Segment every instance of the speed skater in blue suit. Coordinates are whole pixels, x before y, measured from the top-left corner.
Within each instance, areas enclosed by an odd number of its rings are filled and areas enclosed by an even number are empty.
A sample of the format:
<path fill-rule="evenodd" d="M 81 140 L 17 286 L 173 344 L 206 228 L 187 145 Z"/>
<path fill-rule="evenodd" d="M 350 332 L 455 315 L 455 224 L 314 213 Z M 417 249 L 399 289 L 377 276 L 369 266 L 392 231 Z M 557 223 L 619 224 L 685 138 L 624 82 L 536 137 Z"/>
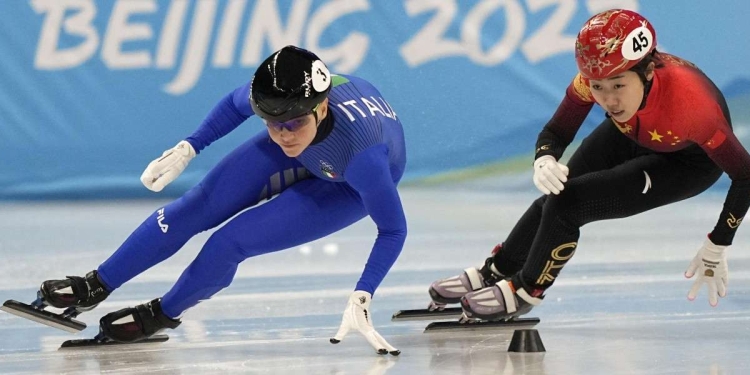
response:
<path fill-rule="evenodd" d="M 109 339 L 120 342 L 133 342 L 143 340 L 167 328 L 176 329 L 185 311 L 230 285 L 239 264 L 248 258 L 295 247 L 326 236 L 347 227 L 369 215 L 377 226 L 377 236 L 361 276 L 349 298 L 339 330 L 330 341 L 338 344 L 351 328 L 361 332 L 379 354 L 400 354 L 374 329 L 368 312 L 373 294 L 400 254 L 406 237 L 406 220 L 397 188 L 407 163 L 402 125 L 394 110 L 373 85 L 359 77 L 331 74 L 324 63 L 312 52 L 290 45 L 275 52 L 260 64 L 251 80 L 225 96 L 211 111 L 195 132 L 149 164 L 140 179 L 147 188 L 158 192 L 175 179 L 203 149 L 230 132 L 254 114 L 260 117 L 267 128 L 232 151 L 211 170 L 202 181 L 176 200 L 158 209 L 140 225 L 108 259 L 85 276 L 45 281 L 39 289 L 46 303 L 59 308 L 73 307 L 90 310 L 126 282 L 176 253 L 195 234 L 216 228 L 193 261 L 166 294 L 147 303 L 107 314 L 100 320 L 100 331 Z"/>

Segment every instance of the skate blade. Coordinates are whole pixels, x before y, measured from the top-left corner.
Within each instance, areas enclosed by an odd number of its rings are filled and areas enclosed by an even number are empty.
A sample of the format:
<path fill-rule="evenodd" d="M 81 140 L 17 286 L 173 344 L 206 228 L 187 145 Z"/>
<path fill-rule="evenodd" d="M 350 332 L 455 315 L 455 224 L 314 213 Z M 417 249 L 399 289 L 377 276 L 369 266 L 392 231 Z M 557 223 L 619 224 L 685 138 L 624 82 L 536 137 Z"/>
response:
<path fill-rule="evenodd" d="M 508 320 L 492 321 L 479 321 L 462 323 L 458 321 L 440 322 L 434 322 L 427 325 L 424 332 L 447 331 L 452 330 L 466 330 L 489 329 L 515 328 L 522 326 L 534 326 L 540 322 L 540 318 L 512 318 Z"/>
<path fill-rule="evenodd" d="M 11 314 L 55 328 L 60 329 L 72 333 L 78 333 L 86 328 L 86 324 L 80 321 L 73 319 L 66 319 L 48 311 L 37 309 L 29 305 L 13 300 L 7 300 L 0 309 Z"/>
<path fill-rule="evenodd" d="M 104 341 L 100 341 L 94 338 L 90 339 L 82 339 L 68 340 L 63 342 L 59 349 L 81 348 L 90 347 L 112 346 L 142 344 L 159 343 L 168 341 L 169 336 L 165 335 L 155 335 L 151 337 L 140 341 L 127 343 L 119 342 L 110 340 Z"/>
<path fill-rule="evenodd" d="M 463 313 L 462 308 L 458 307 L 454 307 L 452 308 L 446 308 L 442 310 L 437 310 L 431 311 L 427 309 L 400 310 L 393 314 L 392 321 L 424 320 L 432 320 L 444 318 L 451 318 L 458 317 Z"/>

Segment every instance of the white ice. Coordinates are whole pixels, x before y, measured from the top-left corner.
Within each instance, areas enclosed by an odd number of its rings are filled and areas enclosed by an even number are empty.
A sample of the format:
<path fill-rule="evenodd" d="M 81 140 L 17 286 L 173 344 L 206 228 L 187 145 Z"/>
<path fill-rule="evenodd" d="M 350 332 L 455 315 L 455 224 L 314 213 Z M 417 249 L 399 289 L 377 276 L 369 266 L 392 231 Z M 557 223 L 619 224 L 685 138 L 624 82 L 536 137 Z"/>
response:
<path fill-rule="evenodd" d="M 729 254 L 730 279 L 729 293 L 716 308 L 710 308 L 704 289 L 694 303 L 685 299 L 692 282 L 682 275 L 707 233 L 713 229 L 724 201 L 721 191 L 629 218 L 585 225 L 579 248 L 542 304 L 529 315 L 542 319 L 537 328 L 548 352 L 533 354 L 507 353 L 512 330 L 465 331 L 445 333 L 422 333 L 427 322 L 390 322 L 391 315 L 397 310 L 427 307 L 427 288 L 434 279 L 458 274 L 463 268 L 480 264 L 495 244 L 503 239 L 535 196 L 528 193 L 516 193 L 488 184 L 479 186 L 403 187 L 401 191 L 410 226 L 407 242 L 400 258 L 373 299 L 372 312 L 377 330 L 403 353 L 398 357 L 381 357 L 354 331 L 335 347 L 327 340 L 336 332 L 347 297 L 358 278 L 376 234 L 370 219 L 310 245 L 248 260 L 240 268 L 232 286 L 187 312 L 167 343 L 77 350 L 57 350 L 63 340 L 94 336 L 100 315 L 157 297 L 165 293 L 201 247 L 208 234 L 197 235 L 181 252 L 128 283 L 92 312 L 78 317 L 90 326 L 77 336 L 0 312 L 0 374 L 104 373 L 131 374 L 205 374 L 222 373 L 323 374 L 740 374 L 750 373 L 750 229 L 741 227 Z M 30 303 L 41 280 L 84 274 L 105 259 L 143 219 L 165 202 L 123 202 L 7 203 L 0 205 L 0 300 L 15 299 Z"/>

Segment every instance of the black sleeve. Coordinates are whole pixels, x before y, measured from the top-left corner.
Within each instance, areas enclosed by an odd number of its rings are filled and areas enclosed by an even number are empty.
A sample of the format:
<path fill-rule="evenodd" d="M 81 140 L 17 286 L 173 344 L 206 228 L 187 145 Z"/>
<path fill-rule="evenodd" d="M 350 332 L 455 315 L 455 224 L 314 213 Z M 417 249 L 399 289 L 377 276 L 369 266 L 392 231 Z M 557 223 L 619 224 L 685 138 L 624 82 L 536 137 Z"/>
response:
<path fill-rule="evenodd" d="M 545 155 L 551 155 L 559 160 L 566 148 L 571 143 L 580 127 L 593 106 L 593 103 L 584 103 L 573 98 L 574 94 L 570 91 L 575 89 L 570 85 L 567 90 L 566 94 L 555 113 L 539 134 L 536 145 L 535 159 Z"/>

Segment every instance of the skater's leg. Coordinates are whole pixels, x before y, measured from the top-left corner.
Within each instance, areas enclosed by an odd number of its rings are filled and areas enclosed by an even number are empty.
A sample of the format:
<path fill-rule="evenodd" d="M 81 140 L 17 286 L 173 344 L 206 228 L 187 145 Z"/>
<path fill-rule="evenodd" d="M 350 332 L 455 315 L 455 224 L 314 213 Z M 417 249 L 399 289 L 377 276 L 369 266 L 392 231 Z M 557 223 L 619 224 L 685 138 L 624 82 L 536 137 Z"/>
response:
<path fill-rule="evenodd" d="M 640 154 L 648 152 L 624 136 L 612 122 L 611 119 L 605 119 L 591 134 L 585 138 L 573 154 L 568 162 L 569 171 L 568 180 L 593 172 L 610 169 L 636 157 Z M 542 215 L 542 208 L 549 197 L 556 196 L 552 194 L 542 196 L 534 201 L 508 235 L 500 250 L 494 254 L 494 264 L 500 273 L 507 275 L 515 274 L 523 267 L 537 233 Z"/>
<path fill-rule="evenodd" d="M 542 294 L 553 284 L 562 269 L 575 253 L 581 226 L 594 221 L 626 217 L 688 198 L 706 190 L 719 178 L 722 172 L 705 154 L 695 155 L 695 150 L 684 150 L 677 154 L 651 154 L 635 158 L 612 169 L 594 172 L 570 179 L 561 194 L 549 196 L 544 206 L 540 225 L 523 269 L 512 277 L 510 282 L 502 281 L 496 285 L 465 295 L 461 302 L 465 313 L 469 316 L 484 319 L 500 319 L 528 312 L 533 306 L 540 303 Z"/>
<path fill-rule="evenodd" d="M 196 234 L 215 227 L 246 208 L 252 206 L 278 192 L 299 179 L 308 178 L 308 173 L 295 159 L 287 157 L 278 146 L 268 140 L 268 133 L 264 132 L 242 144 L 227 156 L 197 185 L 180 198 L 164 207 L 157 210 L 136 229 L 112 256 L 100 265 L 98 269 L 101 278 L 109 290 L 113 290 L 137 275 L 171 256 Z"/>
<path fill-rule="evenodd" d="M 543 195 L 534 201 L 517 222 L 503 243 L 494 248 L 489 262 L 485 261 L 484 266 L 477 268 L 468 268 L 461 274 L 434 282 L 429 290 L 433 303 L 430 307 L 441 308 L 446 303 L 457 303 L 464 294 L 489 286 L 506 277 L 514 274 L 523 268 L 540 225 L 543 207 L 549 196 Z M 641 149 L 619 132 L 611 120 L 607 119 L 585 139 L 573 155 L 568 163 L 570 179 L 592 172 L 611 168 L 637 156 Z"/>
<path fill-rule="evenodd" d="M 540 223 L 543 205 L 548 196 L 543 195 L 532 202 L 530 206 L 524 213 L 509 234 L 504 242 L 496 248 L 493 254 L 493 264 L 500 274 L 505 275 L 511 275 L 521 269 L 527 257 Z"/>
<path fill-rule="evenodd" d="M 546 289 L 550 287 L 563 267 L 574 254 L 582 225 L 596 221 L 627 217 L 692 197 L 708 189 L 720 176 L 722 172 L 705 154 L 697 156 L 693 163 L 685 163 L 688 158 L 676 154 L 653 154 L 639 157 L 611 169 L 591 173 L 569 180 L 563 193 L 550 197 L 544 206 L 541 223 L 527 260 L 520 274 L 520 280 L 531 289 Z M 678 153 L 693 153 L 693 150 L 685 150 Z"/>
<path fill-rule="evenodd" d="M 239 263 L 246 258 L 294 247 L 326 236 L 350 225 L 366 216 L 366 212 L 358 195 L 346 184 L 328 182 L 316 179 L 310 179 L 296 184 L 266 204 L 254 208 L 240 214 L 211 236 L 197 257 L 183 273 L 175 285 L 163 298 L 163 307 L 166 314 L 171 317 L 178 317 L 186 310 L 200 301 L 210 297 L 231 283 Z"/>
<path fill-rule="evenodd" d="M 322 237 L 348 226 L 366 216 L 366 212 L 358 195 L 346 184 L 329 182 L 317 179 L 309 179 L 295 184 L 267 203 L 248 210 L 236 216 L 210 237 L 197 257 L 183 273 L 169 292 L 160 300 L 151 301 L 150 306 L 143 305 L 121 310 L 104 316 L 100 322 L 103 332 L 115 340 L 132 341 L 144 338 L 161 328 L 172 328 L 166 324 L 179 324 L 179 318 L 185 310 L 210 297 L 230 284 L 240 262 L 247 258 L 296 246 Z M 128 318 L 146 310 L 154 311 L 154 306 L 158 306 L 160 314 L 152 314 L 148 323 Z"/>
<path fill-rule="evenodd" d="M 43 283 L 40 292 L 45 302 L 59 308 L 75 307 L 92 308 L 114 290 L 133 277 L 174 254 L 189 238 L 200 232 L 214 227 L 243 209 L 270 197 L 296 181 L 310 177 L 309 173 L 294 159 L 283 154 L 279 147 L 269 141 L 267 133 L 263 132 L 238 147 L 211 170 L 204 180 L 180 198 L 155 212 L 136 229 L 113 255 L 85 277 L 71 277 L 61 280 L 48 280 Z"/>

